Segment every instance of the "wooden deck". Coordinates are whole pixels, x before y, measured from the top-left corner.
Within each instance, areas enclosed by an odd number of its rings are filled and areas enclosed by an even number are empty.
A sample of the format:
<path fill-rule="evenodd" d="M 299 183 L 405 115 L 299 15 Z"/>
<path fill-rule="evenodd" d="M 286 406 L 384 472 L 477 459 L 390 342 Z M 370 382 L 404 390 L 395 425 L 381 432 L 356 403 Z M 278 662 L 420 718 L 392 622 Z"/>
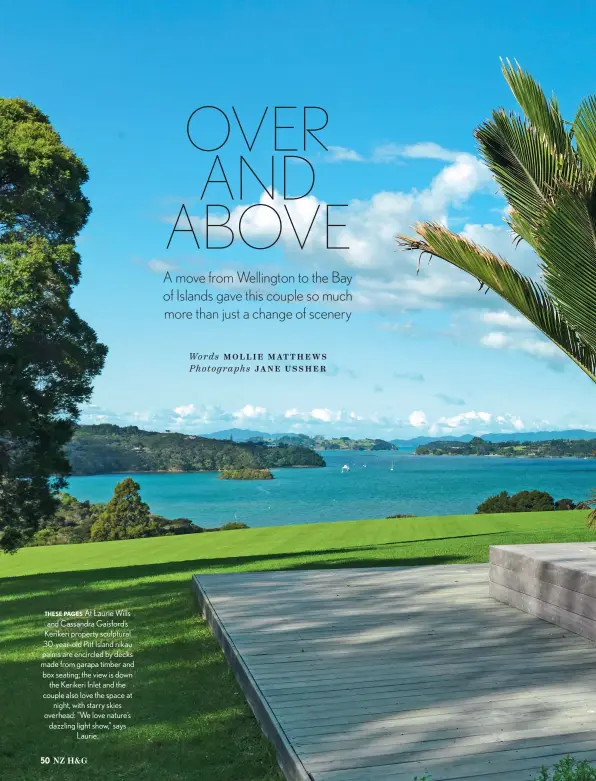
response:
<path fill-rule="evenodd" d="M 450 566 L 322 570 L 194 576 L 193 583 L 203 612 L 216 635 L 263 730 L 276 747 L 282 769 L 290 781 L 410 781 L 429 772 L 433 780 L 526 781 L 535 777 L 542 763 L 550 766 L 567 753 L 596 762 L 596 644 L 488 597 L 488 565 Z"/>

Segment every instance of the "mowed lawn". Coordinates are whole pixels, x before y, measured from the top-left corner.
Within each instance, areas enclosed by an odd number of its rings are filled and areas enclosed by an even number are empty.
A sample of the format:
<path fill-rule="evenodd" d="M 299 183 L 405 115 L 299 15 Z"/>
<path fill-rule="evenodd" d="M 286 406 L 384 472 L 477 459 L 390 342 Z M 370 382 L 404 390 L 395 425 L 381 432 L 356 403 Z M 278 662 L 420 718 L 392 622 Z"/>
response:
<path fill-rule="evenodd" d="M 212 635 L 198 614 L 189 584 L 193 572 L 442 564 L 487 561 L 490 544 L 596 540 L 596 533 L 586 528 L 586 511 L 481 515 L 360 521 L 209 533 L 176 537 L 25 549 L 12 556 L 0 555 L 0 687 L 3 720 L 0 731 L 0 777 L 5 781 L 69 781 L 74 778 L 95 781 L 269 781 L 281 779 L 272 749 L 262 737 Z M 78 742 L 69 730 L 50 731 L 42 715 L 48 708 L 42 699 L 41 660 L 45 610 L 74 610 L 89 608 L 104 609 L 131 608 L 134 612 L 136 676 L 133 686 L 133 721 L 126 732 L 108 734 L 93 742 Z M 40 756 L 87 756 L 87 766 L 40 765 Z"/>

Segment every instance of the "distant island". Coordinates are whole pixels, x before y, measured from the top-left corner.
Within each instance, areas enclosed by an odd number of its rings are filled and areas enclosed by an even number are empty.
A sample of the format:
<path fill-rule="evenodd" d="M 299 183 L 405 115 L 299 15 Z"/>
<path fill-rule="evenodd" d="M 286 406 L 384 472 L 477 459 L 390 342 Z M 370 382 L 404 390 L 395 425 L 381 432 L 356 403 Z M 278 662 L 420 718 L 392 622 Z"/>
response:
<path fill-rule="evenodd" d="M 505 433 L 500 432 L 486 433 L 478 436 L 487 441 L 495 443 L 504 442 L 513 442 L 524 443 L 557 440 L 591 440 L 596 439 L 596 432 L 579 429 L 567 429 L 556 431 L 520 431 Z M 440 440 L 436 440 L 436 437 L 428 436 L 420 436 L 408 439 L 392 439 L 391 443 L 402 447 L 413 448 L 419 445 L 426 445 L 435 441 L 448 442 L 459 442 L 468 443 L 476 437 L 470 433 L 461 435 L 446 435 Z"/>
<path fill-rule="evenodd" d="M 275 478 L 269 469 L 224 469 L 219 476 L 219 479 L 228 480 L 270 480 Z"/>
<path fill-rule="evenodd" d="M 415 451 L 415 455 L 479 456 L 519 457 L 540 458 L 561 458 L 565 457 L 586 458 L 596 458 L 596 439 L 585 439 L 575 440 L 555 439 L 543 441 L 533 441 L 521 442 L 515 441 L 491 442 L 479 437 L 474 437 L 468 442 L 449 440 L 437 440 L 418 446 Z"/>
<path fill-rule="evenodd" d="M 73 437 L 66 449 L 71 465 L 73 475 L 86 475 L 116 473 L 165 472 L 222 472 L 226 470 L 263 470 L 282 467 L 322 467 L 326 465 L 324 459 L 311 448 L 298 443 L 234 442 L 178 433 L 146 431 L 135 426 L 120 427 L 112 424 L 78 426 Z"/>
<path fill-rule="evenodd" d="M 248 442 L 259 442 L 292 445 L 298 445 L 318 450 L 342 450 L 365 451 L 394 451 L 399 450 L 397 446 L 385 440 L 371 438 L 353 439 L 347 436 L 335 438 L 313 437 L 302 434 L 273 435 L 259 434 L 249 438 Z"/>

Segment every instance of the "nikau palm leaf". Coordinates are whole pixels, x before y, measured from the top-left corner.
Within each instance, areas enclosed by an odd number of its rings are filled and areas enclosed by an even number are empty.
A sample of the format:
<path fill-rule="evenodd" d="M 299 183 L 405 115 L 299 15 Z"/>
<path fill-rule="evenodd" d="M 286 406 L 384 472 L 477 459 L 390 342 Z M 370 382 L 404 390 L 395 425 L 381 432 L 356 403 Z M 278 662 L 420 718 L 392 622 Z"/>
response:
<path fill-rule="evenodd" d="M 540 285 L 519 272 L 502 258 L 477 245 L 465 237 L 451 232 L 438 223 L 418 223 L 414 227 L 423 239 L 414 239 L 398 236 L 398 242 L 407 249 L 439 257 L 474 276 L 480 283 L 498 293 L 555 343 L 596 382 L 596 351 L 583 341 L 562 316 L 549 295 Z"/>
<path fill-rule="evenodd" d="M 435 223 L 419 223 L 413 227 L 420 237 L 396 236 L 399 246 L 441 258 L 472 275 L 514 307 L 568 355 L 592 380 L 596 378 L 596 97 L 587 98 L 581 103 L 573 124 L 563 121 L 556 98 L 547 99 L 540 87 L 527 72 L 506 62 L 503 66 L 503 73 L 526 117 L 520 118 L 499 108 L 475 133 L 482 157 L 494 176 L 511 208 L 508 222 L 515 236 L 531 245 L 540 259 L 544 286 L 524 276 L 502 258 Z"/>

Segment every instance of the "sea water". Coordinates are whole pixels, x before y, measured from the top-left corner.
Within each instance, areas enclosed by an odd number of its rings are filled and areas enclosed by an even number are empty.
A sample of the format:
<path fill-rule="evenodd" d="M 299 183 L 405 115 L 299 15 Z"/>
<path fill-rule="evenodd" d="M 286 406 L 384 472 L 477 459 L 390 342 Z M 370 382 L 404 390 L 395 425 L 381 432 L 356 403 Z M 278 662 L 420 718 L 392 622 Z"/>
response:
<path fill-rule="evenodd" d="M 272 470 L 275 479 L 267 481 L 245 481 L 219 480 L 215 473 L 130 474 L 140 484 L 142 497 L 154 513 L 170 518 L 185 517 L 204 527 L 213 527 L 235 520 L 257 527 L 385 517 L 399 513 L 421 515 L 445 515 L 473 513 L 478 505 L 490 495 L 506 490 L 512 493 L 526 489 L 547 490 L 555 499 L 568 498 L 578 501 L 586 499 L 592 488 L 596 488 L 596 459 L 556 459 L 446 456 L 415 456 L 409 451 L 390 452 L 329 451 L 322 454 L 328 465 L 323 468 L 289 468 Z M 111 498 L 115 484 L 128 474 L 72 477 L 67 490 L 79 500 L 106 502 Z M 350 466 L 350 471 L 341 471 L 344 464 Z"/>

